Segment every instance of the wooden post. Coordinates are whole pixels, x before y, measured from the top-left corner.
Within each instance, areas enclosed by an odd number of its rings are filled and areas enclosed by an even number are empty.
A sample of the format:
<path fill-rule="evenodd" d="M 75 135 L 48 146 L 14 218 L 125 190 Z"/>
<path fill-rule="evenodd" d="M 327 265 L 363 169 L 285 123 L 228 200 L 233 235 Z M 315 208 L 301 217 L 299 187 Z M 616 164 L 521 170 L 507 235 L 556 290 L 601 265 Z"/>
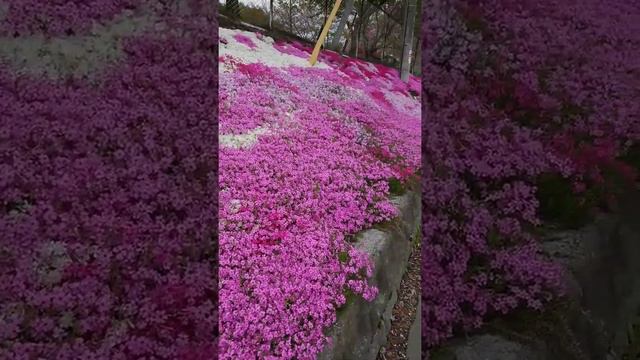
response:
<path fill-rule="evenodd" d="M 326 22 L 309 60 L 309 63 L 313 66 L 317 62 L 317 58 L 319 54 L 321 45 L 322 45 L 328 33 L 330 27 L 336 15 L 342 0 L 336 0 L 336 2 L 329 17 Z"/>

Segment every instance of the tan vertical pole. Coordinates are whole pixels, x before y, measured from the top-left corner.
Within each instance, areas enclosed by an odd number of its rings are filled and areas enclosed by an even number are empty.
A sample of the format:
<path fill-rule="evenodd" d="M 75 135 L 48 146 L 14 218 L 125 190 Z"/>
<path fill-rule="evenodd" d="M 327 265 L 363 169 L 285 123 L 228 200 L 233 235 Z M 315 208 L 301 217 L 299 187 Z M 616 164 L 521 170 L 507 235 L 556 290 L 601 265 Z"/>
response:
<path fill-rule="evenodd" d="M 328 33 L 330 27 L 336 16 L 338 10 L 340 6 L 342 0 L 337 0 L 326 22 L 309 60 L 309 63 L 313 66 L 317 62 L 317 58 L 319 54 L 321 45 L 322 45 Z"/>

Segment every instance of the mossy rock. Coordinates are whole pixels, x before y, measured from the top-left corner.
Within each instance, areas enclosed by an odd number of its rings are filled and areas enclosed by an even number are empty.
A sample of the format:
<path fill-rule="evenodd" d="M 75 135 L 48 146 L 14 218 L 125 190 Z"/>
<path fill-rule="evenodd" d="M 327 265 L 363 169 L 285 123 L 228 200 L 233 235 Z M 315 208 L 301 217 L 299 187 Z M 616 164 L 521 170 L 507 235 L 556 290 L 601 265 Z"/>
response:
<path fill-rule="evenodd" d="M 401 195 L 405 193 L 406 191 L 401 181 L 395 178 L 393 178 L 388 181 L 389 187 L 389 191 L 391 195 Z"/>

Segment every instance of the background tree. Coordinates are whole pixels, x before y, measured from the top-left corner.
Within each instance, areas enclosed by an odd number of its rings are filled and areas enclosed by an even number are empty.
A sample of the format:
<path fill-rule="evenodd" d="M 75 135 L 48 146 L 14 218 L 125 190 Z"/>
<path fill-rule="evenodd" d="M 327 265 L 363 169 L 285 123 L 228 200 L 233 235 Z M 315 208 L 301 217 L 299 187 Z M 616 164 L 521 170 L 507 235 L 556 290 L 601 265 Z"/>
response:
<path fill-rule="evenodd" d="M 336 51 L 340 48 L 340 43 L 342 34 L 347 23 L 348 18 L 350 17 L 353 12 L 354 4 L 354 0 L 346 0 L 344 9 L 340 17 L 340 21 L 339 22 L 332 40 L 330 48 Z"/>
<path fill-rule="evenodd" d="M 404 45 L 403 4 L 406 0 L 344 0 L 338 13 L 339 20 L 335 21 L 330 29 L 326 46 L 330 49 L 369 61 L 379 62 L 400 69 Z M 328 15 L 334 3 L 334 0 L 272 0 L 274 4 L 269 3 L 272 18 L 270 27 L 284 31 L 313 43 L 317 40 Z M 419 42 L 415 36 L 411 36 L 407 51 L 410 55 L 407 66 L 408 71 L 417 72 L 419 65 L 417 61 Z M 411 29 L 418 28 L 420 24 L 419 15 L 414 10 L 421 6 L 421 1 L 413 0 L 413 13 Z M 408 31 L 413 35 L 416 30 Z M 264 6 L 266 12 L 270 12 L 268 8 Z"/>
<path fill-rule="evenodd" d="M 227 0 L 225 6 L 225 8 L 230 16 L 237 18 L 240 17 L 240 5 L 238 0 Z"/>
<path fill-rule="evenodd" d="M 410 62 L 412 53 L 413 45 L 414 19 L 415 20 L 417 10 L 416 8 L 416 0 L 405 0 L 405 17 L 403 27 L 404 27 L 402 60 L 401 69 L 401 79 L 404 81 L 408 81 L 410 68 Z"/>
<path fill-rule="evenodd" d="M 274 1 L 272 0 L 270 0 L 269 11 L 269 29 L 271 30 L 273 27 L 272 23 L 273 19 L 273 5 Z"/>

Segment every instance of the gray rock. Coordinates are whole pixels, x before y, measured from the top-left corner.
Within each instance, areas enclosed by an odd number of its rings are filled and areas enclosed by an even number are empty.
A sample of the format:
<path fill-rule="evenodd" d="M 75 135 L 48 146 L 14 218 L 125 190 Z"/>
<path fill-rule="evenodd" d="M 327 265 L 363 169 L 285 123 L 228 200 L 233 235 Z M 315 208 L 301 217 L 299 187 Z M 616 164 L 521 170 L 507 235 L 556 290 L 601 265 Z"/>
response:
<path fill-rule="evenodd" d="M 640 195 L 636 190 L 624 197 L 618 214 L 600 215 L 593 223 L 574 231 L 553 231 L 543 238 L 542 247 L 547 254 L 565 267 L 571 288 L 557 321 L 549 334 L 540 334 L 528 339 L 527 343 L 508 340 L 494 332 L 465 339 L 454 339 L 436 352 L 432 359 L 441 360 L 564 359 L 620 359 L 628 345 L 628 330 L 631 323 L 640 324 L 640 245 Z"/>
<path fill-rule="evenodd" d="M 579 291 L 572 292 L 573 299 L 578 302 L 582 310 L 573 322 L 573 330 L 586 352 L 595 358 L 604 359 L 609 348 L 617 353 L 622 353 L 628 344 L 627 331 L 631 321 L 638 318 L 640 311 L 640 248 L 640 203 L 629 201 L 623 205 L 621 213 L 617 215 L 604 215 L 597 218 L 595 222 L 577 231 L 554 234 L 543 243 L 543 248 L 553 257 L 565 264 L 574 287 Z M 627 200 L 637 199 L 632 194 Z"/>
<path fill-rule="evenodd" d="M 481 335 L 470 338 L 454 348 L 452 351 L 453 359 L 458 360 L 542 360 L 546 358 L 541 353 L 526 345 L 511 341 L 499 336 L 491 335 Z"/>
<path fill-rule="evenodd" d="M 385 345 L 391 324 L 392 311 L 397 299 L 397 293 L 403 274 L 405 273 L 412 245 L 412 238 L 420 222 L 420 198 L 418 193 L 411 192 L 392 200 L 401 212 L 396 225 L 385 230 L 371 229 L 362 232 L 357 235 L 356 247 L 368 253 L 374 264 L 374 273 L 371 283 L 379 288 L 379 294 L 372 302 L 368 302 L 361 298 L 356 299 L 339 312 L 336 325 L 328 331 L 333 341 L 333 345 L 328 347 L 317 357 L 321 360 L 375 360 L 381 347 Z"/>

